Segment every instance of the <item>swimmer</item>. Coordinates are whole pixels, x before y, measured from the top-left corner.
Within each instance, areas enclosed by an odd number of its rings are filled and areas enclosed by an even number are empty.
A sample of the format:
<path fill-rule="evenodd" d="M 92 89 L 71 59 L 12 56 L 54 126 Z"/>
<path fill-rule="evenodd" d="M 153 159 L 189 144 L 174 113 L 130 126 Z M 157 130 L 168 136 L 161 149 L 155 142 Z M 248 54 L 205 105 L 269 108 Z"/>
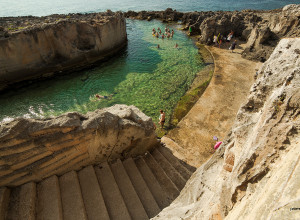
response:
<path fill-rule="evenodd" d="M 178 44 L 176 43 L 174 48 L 178 48 Z"/>
<path fill-rule="evenodd" d="M 95 97 L 99 99 L 104 99 L 113 98 L 111 97 L 115 94 L 111 94 L 107 96 L 103 96 L 103 95 L 96 94 Z"/>
<path fill-rule="evenodd" d="M 160 47 L 160 45 L 158 43 L 157 46 L 158 50 Z"/>
<path fill-rule="evenodd" d="M 163 33 L 161 37 L 162 37 L 163 40 L 165 37 Z"/>
<path fill-rule="evenodd" d="M 107 99 L 108 97 L 109 96 L 104 96 L 97 94 L 94 96 L 99 99 Z"/>

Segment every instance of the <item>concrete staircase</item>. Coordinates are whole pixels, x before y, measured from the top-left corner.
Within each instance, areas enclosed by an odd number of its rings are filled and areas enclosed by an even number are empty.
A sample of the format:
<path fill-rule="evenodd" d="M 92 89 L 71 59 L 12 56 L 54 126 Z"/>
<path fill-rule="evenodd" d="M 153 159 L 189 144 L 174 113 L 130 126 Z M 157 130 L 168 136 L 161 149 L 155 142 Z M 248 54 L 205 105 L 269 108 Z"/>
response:
<path fill-rule="evenodd" d="M 139 220 L 148 219 L 156 215 L 176 198 L 195 169 L 179 161 L 167 148 L 160 146 L 151 152 L 137 158 L 130 158 L 124 161 L 117 160 L 116 162 L 110 164 L 106 163 L 99 165 L 86 167 L 77 172 L 73 171 L 67 173 L 59 177 L 55 175 L 48 178 L 38 183 L 30 182 L 14 188 L 4 187 L 0 188 L 0 220 L 29 220 L 33 219 L 42 220 L 58 220 L 62 219 L 69 220 L 119 219 L 121 220 L 134 219 Z"/>

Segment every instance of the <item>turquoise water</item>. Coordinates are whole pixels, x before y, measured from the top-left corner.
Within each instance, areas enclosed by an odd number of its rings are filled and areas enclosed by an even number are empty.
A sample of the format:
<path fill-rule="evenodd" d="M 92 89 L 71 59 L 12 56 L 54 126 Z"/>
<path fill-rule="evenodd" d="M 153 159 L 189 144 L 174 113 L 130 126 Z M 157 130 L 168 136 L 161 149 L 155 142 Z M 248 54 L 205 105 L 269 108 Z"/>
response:
<path fill-rule="evenodd" d="M 163 31 L 165 26 L 158 21 L 146 22 L 148 21 L 127 20 L 128 46 L 115 57 L 90 70 L 80 72 L 58 77 L 45 81 L 33 84 L 28 87 L 15 91 L 10 91 L 4 95 L 0 95 L 0 121 L 7 121 L 19 116 L 32 118 L 54 116 L 71 111 L 77 111 L 83 113 L 100 108 L 111 106 L 115 104 L 120 104 L 135 105 L 156 121 L 159 115 L 159 109 L 165 109 L 168 120 L 175 105 L 191 84 L 197 72 L 201 69 L 203 65 L 197 50 L 192 41 L 182 32 L 178 30 L 179 25 L 168 26 L 175 31 L 173 39 L 158 39 L 152 36 L 152 28 L 160 27 Z M 107 99 L 96 99 L 94 94 L 98 94 L 110 97 Z M 175 43 L 178 43 L 179 49 L 174 48 Z M 157 44 L 160 44 L 161 49 L 157 49 Z"/>
<path fill-rule="evenodd" d="M 273 9 L 281 7 L 288 4 L 300 4 L 300 0 L 225 0 L 163 0 L 165 1 L 157 0 L 96 0 L 41 0 L 0 0 L 0 16 L 14 16 L 29 15 L 42 16 L 52 14 L 71 13 L 75 13 L 79 12 L 83 13 L 90 12 L 100 12 L 109 9 L 116 11 L 120 10 L 123 11 L 133 10 L 137 11 L 146 10 L 164 10 L 170 7 L 179 11 L 206 11 L 229 10 L 229 11 L 247 9 Z"/>

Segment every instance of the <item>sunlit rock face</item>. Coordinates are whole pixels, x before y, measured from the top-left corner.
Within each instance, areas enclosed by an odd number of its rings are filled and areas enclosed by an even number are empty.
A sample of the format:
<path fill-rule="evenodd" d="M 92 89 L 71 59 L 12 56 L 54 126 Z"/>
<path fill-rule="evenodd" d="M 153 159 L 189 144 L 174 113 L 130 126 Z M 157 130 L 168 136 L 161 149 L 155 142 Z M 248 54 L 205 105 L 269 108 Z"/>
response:
<path fill-rule="evenodd" d="M 55 174 L 60 175 L 72 170 L 78 170 L 84 166 L 119 159 L 125 159 L 143 154 L 158 145 L 153 122 L 151 118 L 147 116 L 134 106 L 116 105 L 105 109 L 101 109 L 83 115 L 78 113 L 67 113 L 54 118 L 44 119 L 28 119 L 20 118 L 7 123 L 0 124 L 0 186 L 16 186 L 31 181 L 38 181 L 42 179 Z"/>
<path fill-rule="evenodd" d="M 287 38 L 281 40 L 270 57 L 258 72 L 256 81 L 252 87 L 247 102 L 240 108 L 234 125 L 226 140 L 210 159 L 194 173 L 179 196 L 169 207 L 164 209 L 155 219 L 279 219 L 299 219 L 299 210 L 294 210 L 300 207 L 300 193 L 299 189 L 300 181 L 300 165 L 299 161 L 300 155 L 300 138 L 299 134 L 300 128 L 300 38 Z"/>

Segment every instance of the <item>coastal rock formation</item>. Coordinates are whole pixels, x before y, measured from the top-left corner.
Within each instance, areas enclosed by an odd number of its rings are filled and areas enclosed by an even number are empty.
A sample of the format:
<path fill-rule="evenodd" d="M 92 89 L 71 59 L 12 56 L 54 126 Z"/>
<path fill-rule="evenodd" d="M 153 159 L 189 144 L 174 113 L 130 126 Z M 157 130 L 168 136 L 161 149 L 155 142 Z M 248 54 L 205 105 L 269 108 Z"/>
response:
<path fill-rule="evenodd" d="M 85 67 L 112 55 L 121 49 L 127 42 L 126 26 L 123 14 L 108 12 L 104 13 L 98 13 L 82 15 L 81 14 L 59 15 L 55 15 L 44 17 L 6 17 L 0 19 L 0 90 L 8 87 L 14 83 L 26 80 L 49 76 L 59 73 Z"/>
<path fill-rule="evenodd" d="M 165 21 L 181 21 L 184 26 L 184 30 L 192 30 L 188 33 L 191 35 L 199 35 L 198 40 L 202 43 L 207 44 L 211 44 L 214 36 L 220 34 L 224 41 L 224 37 L 227 38 L 228 34 L 233 30 L 235 39 L 239 39 L 247 42 L 247 46 L 242 54 L 244 58 L 263 62 L 268 59 L 280 39 L 287 37 L 300 37 L 300 22 L 299 17 L 300 5 L 292 4 L 293 5 L 288 5 L 283 8 L 269 11 L 246 10 L 240 11 L 219 11 L 193 12 L 181 13 L 171 9 L 170 8 L 164 11 L 148 12 L 131 12 L 125 13 L 125 16 L 140 19 L 150 20 L 155 18 Z"/>
<path fill-rule="evenodd" d="M 226 140 L 210 159 L 205 163 L 194 173 L 177 199 L 154 219 L 278 219 L 299 219 L 300 215 L 296 209 L 300 207 L 300 193 L 299 189 L 300 181 L 299 175 L 300 171 L 300 154 L 299 150 L 300 144 L 300 92 L 299 88 L 300 82 L 300 38 L 282 39 L 268 60 L 263 65 L 258 73 L 256 83 L 252 86 L 247 102 L 240 108 L 234 125 Z"/>
<path fill-rule="evenodd" d="M 97 163 L 136 156 L 144 153 L 158 144 L 154 130 L 154 125 L 151 118 L 145 115 L 134 106 L 116 105 L 108 108 L 97 110 L 84 115 L 77 113 L 67 113 L 56 118 L 44 119 L 28 119 L 20 118 L 8 123 L 4 123 L 0 124 L 0 186 L 15 186 L 30 181 L 38 181 L 54 174 L 59 175 L 67 172 L 71 170 L 77 170 L 84 166 Z"/>
<path fill-rule="evenodd" d="M 139 11 L 141 12 L 129 11 L 124 13 L 124 16 L 128 18 L 139 19 L 143 20 L 147 20 L 149 21 L 153 19 L 159 19 L 163 21 L 164 22 L 173 21 L 177 21 L 181 19 L 184 14 L 185 13 L 179 12 L 177 12 L 177 11 L 170 8 L 168 8 L 164 11 Z"/>

